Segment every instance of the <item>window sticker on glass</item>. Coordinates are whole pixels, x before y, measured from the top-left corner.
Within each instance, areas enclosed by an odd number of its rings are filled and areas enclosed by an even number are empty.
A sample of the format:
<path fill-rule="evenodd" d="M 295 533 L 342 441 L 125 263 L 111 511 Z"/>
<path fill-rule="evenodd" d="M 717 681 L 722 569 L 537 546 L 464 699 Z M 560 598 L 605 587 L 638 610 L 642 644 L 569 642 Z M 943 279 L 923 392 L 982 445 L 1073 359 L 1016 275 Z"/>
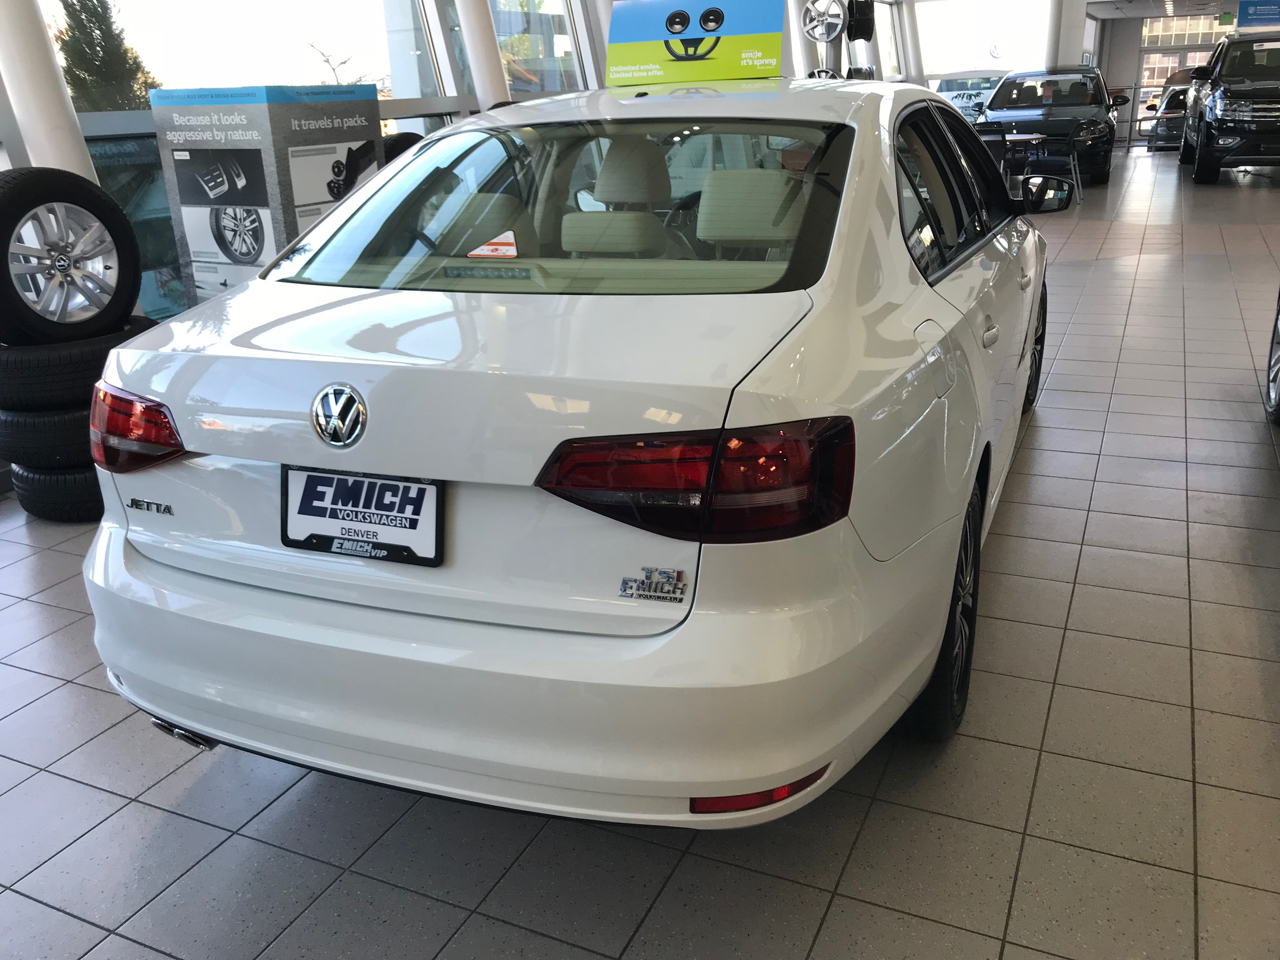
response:
<path fill-rule="evenodd" d="M 1269 41 L 1267 42 L 1258 42 L 1253 44 L 1253 49 L 1258 50 L 1280 49 L 1280 41 Z"/>
<path fill-rule="evenodd" d="M 473 258 L 515 258 L 518 254 L 515 236 L 513 231 L 509 230 L 502 233 L 468 253 L 467 256 Z"/>

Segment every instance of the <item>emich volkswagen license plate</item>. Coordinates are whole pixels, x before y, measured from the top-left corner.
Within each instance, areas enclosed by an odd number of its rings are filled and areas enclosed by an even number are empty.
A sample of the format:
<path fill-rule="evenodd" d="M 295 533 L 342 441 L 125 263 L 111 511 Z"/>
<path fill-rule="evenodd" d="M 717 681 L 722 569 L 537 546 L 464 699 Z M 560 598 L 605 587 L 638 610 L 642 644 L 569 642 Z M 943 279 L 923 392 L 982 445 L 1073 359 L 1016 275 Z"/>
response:
<path fill-rule="evenodd" d="M 442 564 L 443 486 L 441 481 L 316 470 L 286 465 L 282 467 L 282 542 L 289 547 L 338 555 L 430 566 Z"/>

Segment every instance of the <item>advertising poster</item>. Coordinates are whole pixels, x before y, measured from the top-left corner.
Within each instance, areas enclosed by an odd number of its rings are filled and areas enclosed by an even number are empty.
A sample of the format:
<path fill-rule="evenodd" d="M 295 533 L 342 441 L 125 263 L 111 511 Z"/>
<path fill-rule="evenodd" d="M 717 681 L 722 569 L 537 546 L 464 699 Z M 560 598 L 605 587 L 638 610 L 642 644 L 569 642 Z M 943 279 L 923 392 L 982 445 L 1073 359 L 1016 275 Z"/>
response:
<path fill-rule="evenodd" d="M 377 169 L 382 159 L 376 88 L 371 85 L 352 86 L 282 87 L 151 91 L 152 106 L 188 305 L 204 301 L 256 276 L 284 248 Z"/>
<path fill-rule="evenodd" d="M 1280 27 L 1280 0 L 1240 0 L 1237 27 L 1241 30 Z"/>
<path fill-rule="evenodd" d="M 741 0 L 722 6 L 681 7 L 675 0 L 615 0 L 612 9 L 607 65 L 607 84 L 613 86 L 669 83 L 692 83 L 719 80 L 780 77 L 785 8 L 784 0 Z"/>

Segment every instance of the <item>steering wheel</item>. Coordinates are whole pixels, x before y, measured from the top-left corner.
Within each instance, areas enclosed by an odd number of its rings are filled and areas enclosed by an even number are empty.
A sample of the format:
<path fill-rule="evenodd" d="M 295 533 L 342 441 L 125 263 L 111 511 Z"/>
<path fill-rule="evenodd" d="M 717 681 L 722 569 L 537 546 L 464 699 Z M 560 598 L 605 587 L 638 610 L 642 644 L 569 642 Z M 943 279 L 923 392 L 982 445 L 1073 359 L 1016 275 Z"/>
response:
<path fill-rule="evenodd" d="M 695 207 L 701 202 L 702 191 L 695 191 L 682 198 L 675 203 L 664 219 L 664 227 L 671 227 L 678 214 L 681 214 Z"/>

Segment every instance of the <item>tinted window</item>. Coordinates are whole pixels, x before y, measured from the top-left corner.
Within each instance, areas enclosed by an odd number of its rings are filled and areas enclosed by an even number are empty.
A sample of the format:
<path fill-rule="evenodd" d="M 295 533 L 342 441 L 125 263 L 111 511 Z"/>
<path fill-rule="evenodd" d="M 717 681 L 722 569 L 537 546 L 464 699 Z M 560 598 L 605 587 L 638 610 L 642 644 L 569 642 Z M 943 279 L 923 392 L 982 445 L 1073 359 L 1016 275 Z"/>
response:
<path fill-rule="evenodd" d="M 904 168 L 904 164 L 900 163 L 897 170 L 902 226 L 908 250 L 920 271 L 926 278 L 945 266 L 945 260 L 939 240 L 938 213 L 920 195 Z"/>
<path fill-rule="evenodd" d="M 1187 91 L 1183 90 L 1178 90 L 1172 92 L 1167 99 L 1161 113 L 1185 112 L 1187 105 Z"/>
<path fill-rule="evenodd" d="M 967 170 L 979 195 L 980 201 L 987 209 L 989 224 L 1001 222 L 1012 213 L 1008 189 L 1003 176 L 993 160 L 989 151 L 971 127 L 963 118 L 945 110 L 938 111 L 962 156 Z"/>
<path fill-rule="evenodd" d="M 1222 79 L 1273 82 L 1280 81 L 1280 41 L 1275 40 L 1252 42 L 1233 42 L 1227 47 L 1221 74 Z"/>
<path fill-rule="evenodd" d="M 1038 108 L 1049 106 L 1076 106 L 1103 105 L 1104 98 L 1096 77 L 1088 74 L 1068 74 L 1036 75 L 1021 77 L 1010 77 L 999 87 L 989 103 L 989 109 L 998 110 L 1003 109 Z"/>
<path fill-rule="evenodd" d="M 984 231 L 983 217 L 958 160 L 929 109 L 920 109 L 912 113 L 900 125 L 895 144 L 900 166 L 926 209 L 935 212 L 939 245 L 945 262 L 951 262 L 960 257 L 965 249 L 981 237 Z"/>

